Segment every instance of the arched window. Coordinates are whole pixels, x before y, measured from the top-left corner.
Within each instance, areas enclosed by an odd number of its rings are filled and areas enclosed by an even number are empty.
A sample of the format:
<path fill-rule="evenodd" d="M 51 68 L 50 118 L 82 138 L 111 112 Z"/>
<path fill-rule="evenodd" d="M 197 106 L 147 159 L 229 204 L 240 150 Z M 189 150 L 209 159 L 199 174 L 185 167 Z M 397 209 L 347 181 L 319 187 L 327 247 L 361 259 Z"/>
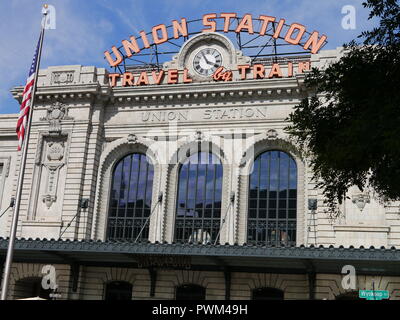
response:
<path fill-rule="evenodd" d="M 107 239 L 130 240 L 134 240 L 139 234 L 151 212 L 151 207 L 153 180 L 154 171 L 150 160 L 145 154 L 135 153 L 126 156 L 117 163 L 113 173 L 108 220 Z M 148 239 L 149 222 L 147 223 L 141 234 L 140 239 Z"/>
<path fill-rule="evenodd" d="M 132 284 L 122 281 L 114 281 L 106 284 L 105 293 L 105 300 L 132 300 Z"/>
<path fill-rule="evenodd" d="M 206 293 L 206 289 L 204 287 L 197 285 L 189 284 L 185 284 L 187 285 L 182 285 L 177 287 L 176 290 L 176 300 L 205 300 Z"/>
<path fill-rule="evenodd" d="M 45 290 L 42 286 L 42 278 L 36 277 L 30 277 L 22 279 L 16 281 L 14 288 L 14 299 L 23 299 L 30 298 L 39 297 L 43 299 L 50 299 L 50 293 L 53 291 L 50 289 Z"/>
<path fill-rule="evenodd" d="M 199 152 L 189 157 L 181 166 L 179 171 L 178 194 L 176 208 L 175 231 L 175 241 L 180 242 L 200 242 L 205 243 L 210 242 L 214 242 L 217 238 L 220 228 L 222 189 L 222 183 L 223 169 L 220 161 L 214 154 L 207 152 Z"/>
<path fill-rule="evenodd" d="M 248 243 L 262 245 L 295 245 L 296 241 L 297 176 L 297 167 L 294 159 L 284 152 L 280 151 L 269 151 L 261 154 L 255 159 L 250 178 L 249 185 L 248 220 L 248 230 L 247 239 Z"/>
<path fill-rule="evenodd" d="M 252 300 L 283 300 L 284 298 L 284 292 L 281 290 L 274 288 L 269 288 L 263 287 L 265 288 L 259 288 L 252 290 Z"/>

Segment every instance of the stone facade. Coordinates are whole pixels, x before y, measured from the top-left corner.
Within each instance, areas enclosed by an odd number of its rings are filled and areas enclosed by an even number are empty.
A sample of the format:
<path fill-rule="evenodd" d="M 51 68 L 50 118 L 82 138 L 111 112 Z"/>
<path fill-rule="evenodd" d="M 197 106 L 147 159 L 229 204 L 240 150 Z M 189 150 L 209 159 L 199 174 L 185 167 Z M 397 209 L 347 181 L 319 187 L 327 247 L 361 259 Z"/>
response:
<path fill-rule="evenodd" d="M 297 245 L 351 246 L 400 247 L 400 214 L 399 203 L 380 203 L 372 192 L 362 193 L 356 188 L 350 189 L 349 198 L 341 208 L 341 216 L 334 220 L 329 219 L 321 190 L 316 189 L 307 159 L 303 159 L 285 132 L 286 118 L 293 108 L 307 94 L 303 85 L 304 74 L 296 74 L 290 78 L 263 79 L 238 81 L 238 71 L 234 69 L 234 82 L 195 81 L 189 84 L 165 84 L 136 87 L 110 87 L 106 69 L 74 65 L 48 68 L 39 72 L 37 97 L 31 131 L 17 237 L 58 239 L 63 230 L 62 239 L 106 240 L 105 236 L 112 170 L 119 159 L 132 152 L 148 152 L 154 163 L 153 204 L 162 191 L 165 198 L 150 219 L 150 242 L 173 242 L 174 210 L 177 191 L 177 169 L 182 152 L 197 144 L 211 144 L 219 153 L 224 167 L 222 208 L 228 208 L 230 195 L 233 191 L 237 196 L 221 232 L 221 243 L 243 244 L 246 240 L 248 178 L 245 174 L 251 163 L 245 152 L 232 151 L 223 135 L 232 131 L 249 132 L 243 151 L 252 149 L 254 156 L 266 150 L 283 150 L 295 159 L 298 169 L 297 230 Z M 110 281 L 126 281 L 133 284 L 133 299 L 173 299 L 175 287 L 186 282 L 206 287 L 206 299 L 225 299 L 224 274 L 216 272 L 163 270 L 159 272 L 154 296 L 150 297 L 150 280 L 148 270 L 105 267 L 82 267 L 77 293 L 71 293 L 70 265 L 56 265 L 61 297 L 68 299 L 104 299 L 104 284 Z M 231 299 L 250 299 L 252 289 L 259 287 L 271 287 L 283 290 L 285 299 L 309 299 L 307 275 L 233 273 L 231 280 Z M 0 210 L 4 211 L 15 193 L 19 167 L 15 129 L 17 115 L 0 115 Z M 340 275 L 318 274 L 316 281 L 316 299 L 332 299 L 342 293 Z M 12 272 L 11 289 L 17 280 L 40 275 L 41 265 L 15 263 Z M 393 300 L 400 297 L 400 277 L 378 277 L 374 280 L 381 290 L 389 290 Z M 322 67 L 341 55 L 340 48 L 311 55 L 311 67 Z M 8 237 L 11 222 L 11 210 L 0 219 L 0 237 Z M 373 277 L 359 276 L 358 281 L 359 288 L 369 288 Z M 307 207 L 308 199 L 317 199 L 317 211 L 312 215 Z M 22 88 L 18 87 L 12 91 L 16 99 L 21 100 Z M 168 136 L 173 143 L 164 145 L 159 137 Z M 80 208 L 81 199 L 88 199 L 88 208 Z M 10 295 L 17 295 L 12 288 Z"/>
<path fill-rule="evenodd" d="M 175 298 L 175 291 L 177 286 L 190 283 L 200 285 L 206 288 L 206 300 L 225 300 L 225 287 L 224 276 L 222 272 L 213 272 L 182 270 L 178 271 L 168 270 L 159 271 L 154 296 L 150 296 L 150 276 L 146 269 L 138 269 L 103 267 L 83 267 L 81 271 L 78 286 L 78 293 L 71 292 L 70 265 L 56 265 L 58 291 L 63 299 L 100 300 L 104 299 L 105 285 L 113 281 L 123 281 L 133 284 L 132 299 L 139 300 L 170 300 Z M 266 287 L 276 288 L 283 291 L 285 300 L 305 300 L 309 299 L 308 275 L 234 272 L 231 276 L 231 300 L 246 300 L 251 299 L 252 290 L 257 288 Z M 316 280 L 315 299 L 332 300 L 349 291 L 342 288 L 342 275 L 318 274 Z M 400 300 L 399 277 L 367 276 L 357 276 L 357 288 L 361 289 L 370 288 L 375 284 L 375 290 L 388 290 L 392 300 Z M 12 276 L 10 282 L 10 298 L 17 297 L 18 293 L 15 289 L 15 284 L 18 280 L 40 276 L 43 265 L 37 264 L 15 263 L 12 270 Z"/>

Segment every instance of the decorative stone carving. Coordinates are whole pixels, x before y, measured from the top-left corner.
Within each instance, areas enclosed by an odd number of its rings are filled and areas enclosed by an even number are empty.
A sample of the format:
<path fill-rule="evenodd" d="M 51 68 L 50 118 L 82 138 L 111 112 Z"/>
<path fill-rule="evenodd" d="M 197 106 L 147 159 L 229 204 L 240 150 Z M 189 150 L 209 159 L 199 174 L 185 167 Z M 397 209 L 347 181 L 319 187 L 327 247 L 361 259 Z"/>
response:
<path fill-rule="evenodd" d="M 47 177 L 46 182 L 45 193 L 42 197 L 42 200 L 46 205 L 49 210 L 52 205 L 57 199 L 57 190 L 59 175 L 60 170 L 64 164 L 62 161 L 64 158 L 65 149 L 63 141 L 47 141 L 47 151 L 45 159 L 47 160 L 43 165 L 47 170 Z"/>
<path fill-rule="evenodd" d="M 361 212 L 365 208 L 366 203 L 370 203 L 370 195 L 366 193 L 357 193 L 359 194 L 354 194 L 352 197 L 352 202 L 358 207 Z"/>
<path fill-rule="evenodd" d="M 52 75 L 52 84 L 63 84 L 72 83 L 74 79 L 74 71 L 68 71 L 64 72 L 53 72 Z"/>
<path fill-rule="evenodd" d="M 250 64 L 251 62 L 251 58 L 247 56 L 244 56 L 242 52 L 243 51 L 236 50 L 236 54 L 237 64 L 240 65 Z"/>
<path fill-rule="evenodd" d="M 134 134 L 129 134 L 127 138 L 128 142 L 128 143 L 133 144 L 137 142 L 138 141 L 138 137 Z"/>
<path fill-rule="evenodd" d="M 204 138 L 204 136 L 201 131 L 196 131 L 195 136 L 195 141 L 202 141 Z"/>
<path fill-rule="evenodd" d="M 54 202 L 56 202 L 57 197 L 55 196 L 48 195 L 44 195 L 42 201 L 43 199 L 43 201 L 46 205 L 49 210 L 51 206 Z"/>
<path fill-rule="evenodd" d="M 49 149 L 48 150 L 47 159 L 51 161 L 60 161 L 63 159 L 64 155 L 64 143 L 62 142 L 50 142 L 48 145 Z"/>
<path fill-rule="evenodd" d="M 47 113 L 46 117 L 39 119 L 42 121 L 46 121 L 46 119 L 49 123 L 49 131 L 50 135 L 59 135 L 61 132 L 61 120 L 70 120 L 74 119 L 72 118 L 67 115 L 68 113 L 68 107 L 64 104 L 61 103 L 57 101 L 51 106 L 47 109 Z"/>
<path fill-rule="evenodd" d="M 269 140 L 273 140 L 277 139 L 278 135 L 278 132 L 276 130 L 272 129 L 271 129 L 267 131 L 266 136 L 267 134 L 267 139 Z"/>

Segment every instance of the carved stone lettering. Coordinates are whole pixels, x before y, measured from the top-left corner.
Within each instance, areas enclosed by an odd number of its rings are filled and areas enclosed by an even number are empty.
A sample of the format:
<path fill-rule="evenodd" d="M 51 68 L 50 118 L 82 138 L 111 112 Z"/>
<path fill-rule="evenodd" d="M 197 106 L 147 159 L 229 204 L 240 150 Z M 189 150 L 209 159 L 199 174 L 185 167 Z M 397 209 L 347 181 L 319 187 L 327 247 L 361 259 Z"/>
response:
<path fill-rule="evenodd" d="M 221 121 L 222 120 L 238 120 L 261 119 L 267 119 L 267 112 L 266 107 L 247 107 L 243 108 L 237 107 L 239 108 L 215 108 L 196 111 L 192 110 L 176 111 L 143 111 L 140 118 L 142 122 L 151 123 L 149 122 L 160 123 L 174 121 L 183 122 L 188 121 L 211 120 Z"/>

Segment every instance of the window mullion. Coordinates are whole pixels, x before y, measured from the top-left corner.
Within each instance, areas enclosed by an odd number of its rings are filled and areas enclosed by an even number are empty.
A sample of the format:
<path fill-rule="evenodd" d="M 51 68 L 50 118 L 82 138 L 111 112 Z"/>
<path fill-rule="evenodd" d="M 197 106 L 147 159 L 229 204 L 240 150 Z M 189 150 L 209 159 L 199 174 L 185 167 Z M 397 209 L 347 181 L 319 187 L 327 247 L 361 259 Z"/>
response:
<path fill-rule="evenodd" d="M 124 221 L 122 238 L 125 239 L 126 228 L 127 220 L 127 215 L 129 200 L 130 186 L 131 182 L 132 164 L 132 155 L 128 158 L 130 158 L 129 173 L 128 177 L 127 194 L 125 206 L 124 218 L 123 221 Z"/>
<path fill-rule="evenodd" d="M 278 160 L 277 173 L 278 178 L 277 189 L 277 228 L 279 232 L 277 234 L 277 246 L 280 245 L 281 239 L 281 231 L 279 226 L 280 216 L 279 218 L 280 208 L 280 195 L 279 191 L 280 189 L 280 167 L 281 163 L 280 158 L 280 153 L 278 150 L 277 155 Z"/>
<path fill-rule="evenodd" d="M 261 222 L 260 215 L 260 210 L 259 206 L 260 198 L 260 190 L 261 186 L 260 182 L 261 172 L 261 167 L 262 157 L 260 157 L 258 163 L 258 169 L 257 188 L 257 198 L 256 202 L 257 204 L 256 209 L 257 215 L 256 217 L 257 221 L 256 228 L 259 229 L 259 223 Z M 259 239 L 259 234 L 260 233 L 256 232 L 256 243 L 257 243 L 262 240 Z M 261 238 L 261 235 L 260 236 Z"/>
<path fill-rule="evenodd" d="M 147 217 L 143 216 L 145 215 L 145 209 L 147 197 L 147 192 L 148 174 L 149 164 L 146 160 L 146 166 L 145 170 L 146 170 L 145 174 L 145 178 L 143 198 L 142 215 L 142 222 L 143 224 L 145 220 L 146 222 Z M 149 228 L 149 226 L 146 226 L 146 228 Z M 147 236 L 148 238 L 148 234 L 147 232 Z M 145 232 L 144 234 L 146 234 Z M 151 208 L 150 209 L 151 211 Z"/>
<path fill-rule="evenodd" d="M 183 219 L 183 227 L 181 241 L 185 242 L 186 224 L 187 217 L 188 211 L 188 204 L 189 188 L 190 182 L 189 184 L 190 176 L 190 168 L 192 164 L 191 163 L 190 159 L 189 157 L 187 168 L 187 178 L 186 182 L 185 201 L 185 213 Z"/>
<path fill-rule="evenodd" d="M 139 155 L 138 158 L 138 171 L 136 179 L 136 184 L 135 182 L 136 188 L 136 192 L 135 197 L 134 208 L 133 213 L 134 211 L 134 221 L 138 220 L 141 221 L 141 227 L 138 229 L 140 230 L 143 226 L 142 227 L 143 221 L 143 217 L 137 218 L 136 217 L 136 207 L 138 194 L 139 184 L 140 172 L 141 168 L 140 163 L 141 165 L 140 161 L 141 155 Z M 139 240 L 141 240 L 140 238 Z M 142 235 L 141 236 L 142 238 Z"/>
<path fill-rule="evenodd" d="M 290 204 L 289 199 L 290 179 L 290 159 L 291 158 L 287 157 L 287 165 L 288 171 L 287 176 L 288 178 L 287 183 L 286 198 L 286 212 L 287 222 L 286 226 L 287 230 L 287 242 L 289 245 L 289 202 Z M 291 237 L 291 234 L 290 235 Z"/>
<path fill-rule="evenodd" d="M 118 232 L 118 225 L 121 218 L 119 217 L 120 209 L 121 195 L 122 185 L 124 181 L 124 165 L 125 159 L 122 160 L 121 177 L 120 186 L 118 194 L 118 204 L 116 218 L 116 222 L 115 233 L 114 238 L 117 238 Z M 125 193 L 124 195 L 121 197 L 124 197 Z"/>
<path fill-rule="evenodd" d="M 206 197 L 207 187 L 206 189 L 207 184 L 208 170 L 208 166 L 209 158 L 207 155 L 207 158 L 205 166 L 205 175 L 204 179 L 203 196 L 202 214 L 202 230 L 204 230 L 204 223 L 206 218 L 205 215 Z"/>
<path fill-rule="evenodd" d="M 210 236 L 212 243 L 216 239 L 212 238 L 214 237 L 213 231 L 214 223 L 215 205 L 215 195 L 216 189 L 217 171 L 217 164 L 214 163 L 213 166 L 214 166 L 213 181 L 212 204 L 212 211 L 210 219 L 210 227 L 211 225 L 210 232 Z M 213 157 L 211 157 L 211 161 L 213 161 Z M 219 227 L 220 229 L 220 226 Z"/>
<path fill-rule="evenodd" d="M 268 198 L 271 191 L 271 152 L 268 152 L 267 163 L 268 161 L 268 188 L 269 192 L 268 193 Z M 271 240 L 268 241 L 270 245 L 273 241 L 272 236 L 273 233 L 272 232 L 273 230 L 272 229 L 270 230 L 271 234 Z M 267 228 L 269 232 L 269 227 L 267 224 Z M 269 216 L 269 212 L 268 210 L 268 214 Z M 276 233 L 276 230 L 274 230 L 275 232 Z M 274 218 L 273 220 L 275 220 Z M 276 236 L 276 234 L 274 235 Z"/>
<path fill-rule="evenodd" d="M 196 215 L 197 211 L 196 210 L 197 194 L 198 186 L 198 177 L 199 167 L 200 157 L 200 153 L 198 153 L 197 156 L 196 174 L 195 178 L 194 197 L 194 207 L 192 219 L 192 230 L 191 234 L 194 235 L 195 229 Z M 196 237 L 196 243 L 198 240 L 198 234 Z M 194 238 L 193 241 L 195 244 Z"/>

